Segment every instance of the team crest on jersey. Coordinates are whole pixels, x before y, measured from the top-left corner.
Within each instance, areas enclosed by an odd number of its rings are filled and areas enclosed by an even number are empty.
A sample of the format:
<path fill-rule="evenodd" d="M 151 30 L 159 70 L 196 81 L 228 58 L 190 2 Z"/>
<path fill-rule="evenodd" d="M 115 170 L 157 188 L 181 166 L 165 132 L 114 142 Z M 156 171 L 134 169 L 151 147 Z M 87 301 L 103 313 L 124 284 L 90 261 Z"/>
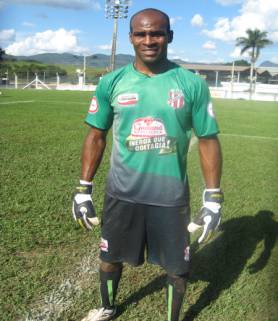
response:
<path fill-rule="evenodd" d="M 93 113 L 93 114 L 97 112 L 98 110 L 98 105 L 96 97 L 94 96 L 91 101 L 90 108 L 89 106 L 89 111 L 87 112 L 92 113 Z"/>
<path fill-rule="evenodd" d="M 131 133 L 127 139 L 126 142 L 127 149 L 132 152 L 138 152 L 151 151 L 158 150 L 160 155 L 172 153 L 176 152 L 176 137 L 168 137 L 163 121 L 157 118 L 149 117 L 145 117 L 136 119 L 132 124 Z"/>
<path fill-rule="evenodd" d="M 137 104 L 139 98 L 137 93 L 126 93 L 118 96 L 117 100 L 119 105 L 122 106 L 129 106 Z"/>
<path fill-rule="evenodd" d="M 171 89 L 168 94 L 168 105 L 174 108 L 174 109 L 178 109 L 183 107 L 184 105 L 184 97 L 183 92 L 179 89 Z"/>

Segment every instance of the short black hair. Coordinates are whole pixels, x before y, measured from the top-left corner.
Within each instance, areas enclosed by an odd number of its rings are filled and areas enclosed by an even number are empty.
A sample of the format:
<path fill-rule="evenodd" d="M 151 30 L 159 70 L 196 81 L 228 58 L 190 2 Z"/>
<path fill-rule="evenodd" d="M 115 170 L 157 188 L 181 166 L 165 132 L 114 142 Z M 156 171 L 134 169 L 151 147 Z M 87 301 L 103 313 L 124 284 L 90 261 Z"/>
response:
<path fill-rule="evenodd" d="M 152 8 L 147 8 L 142 10 L 141 10 L 137 12 L 133 15 L 132 16 L 130 19 L 130 32 L 132 32 L 132 23 L 134 18 L 138 15 L 144 12 L 149 11 L 154 11 L 158 13 L 159 13 L 165 17 L 167 24 L 167 32 L 170 32 L 170 19 L 168 15 L 164 12 L 158 9 Z"/>

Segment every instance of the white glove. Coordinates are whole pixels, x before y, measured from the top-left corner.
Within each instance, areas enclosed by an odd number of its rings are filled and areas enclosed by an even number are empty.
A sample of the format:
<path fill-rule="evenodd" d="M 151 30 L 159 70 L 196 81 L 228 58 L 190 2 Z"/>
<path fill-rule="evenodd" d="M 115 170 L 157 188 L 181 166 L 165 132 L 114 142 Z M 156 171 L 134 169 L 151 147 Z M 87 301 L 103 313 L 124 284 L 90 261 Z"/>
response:
<path fill-rule="evenodd" d="M 199 213 L 187 227 L 189 232 L 192 233 L 199 229 L 203 226 L 203 231 L 201 236 L 199 237 L 198 242 L 199 243 L 207 241 L 211 238 L 213 234 L 217 229 L 220 223 L 221 219 L 221 204 L 224 200 L 224 196 L 219 187 L 215 189 L 205 189 L 203 193 L 203 205 Z"/>
<path fill-rule="evenodd" d="M 92 229 L 94 225 L 98 225 L 99 223 L 93 204 L 91 195 L 92 193 L 92 183 L 81 181 L 80 180 L 80 184 L 76 189 L 74 193 L 73 198 L 72 211 L 74 219 L 84 228 L 90 230 Z"/>

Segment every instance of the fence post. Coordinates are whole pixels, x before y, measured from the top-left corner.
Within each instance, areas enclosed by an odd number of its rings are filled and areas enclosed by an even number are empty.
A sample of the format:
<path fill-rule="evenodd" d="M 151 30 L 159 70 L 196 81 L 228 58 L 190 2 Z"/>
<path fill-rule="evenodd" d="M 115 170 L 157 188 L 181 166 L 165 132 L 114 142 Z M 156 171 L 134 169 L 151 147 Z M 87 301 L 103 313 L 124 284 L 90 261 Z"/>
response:
<path fill-rule="evenodd" d="M 57 90 L 60 85 L 60 77 L 58 71 L 56 74 L 56 88 Z"/>
<path fill-rule="evenodd" d="M 15 79 L 15 89 L 18 89 L 18 77 L 16 73 L 14 73 Z"/>

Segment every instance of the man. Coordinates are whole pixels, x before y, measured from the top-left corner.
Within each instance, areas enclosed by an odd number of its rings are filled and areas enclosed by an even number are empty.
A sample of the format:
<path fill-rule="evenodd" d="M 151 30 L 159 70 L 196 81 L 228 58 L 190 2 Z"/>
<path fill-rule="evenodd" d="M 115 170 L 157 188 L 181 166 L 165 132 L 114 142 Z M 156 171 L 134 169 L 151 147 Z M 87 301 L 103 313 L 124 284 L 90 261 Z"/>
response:
<path fill-rule="evenodd" d="M 217 137 L 218 129 L 214 116 L 207 86 L 199 77 L 171 62 L 167 58 L 167 47 L 173 38 L 173 33 L 170 29 L 169 17 L 164 13 L 155 9 L 145 9 L 132 16 L 130 23 L 130 39 L 135 51 L 135 62 L 103 77 L 93 98 L 86 121 L 91 127 L 83 145 L 81 181 L 74 196 L 73 209 L 74 216 L 81 226 L 90 229 L 98 222 L 93 206 L 91 195 L 93 187 L 92 182 L 102 158 L 105 147 L 107 130 L 113 125 L 113 148 L 111 158 L 111 166 L 108 178 L 102 219 L 100 252 L 100 289 L 103 307 L 91 311 L 84 321 L 110 320 L 116 315 L 115 299 L 118 285 L 124 261 L 136 267 L 144 262 L 144 251 L 147 250 L 147 260 L 164 268 L 167 273 L 167 293 L 168 321 L 178 321 L 188 275 L 190 258 L 188 228 L 191 232 L 203 226 L 203 232 L 198 241 L 204 241 L 220 222 L 220 209 L 223 196 L 220 190 L 220 180 L 222 163 L 220 145 Z M 206 188 L 203 195 L 203 206 L 197 218 L 189 225 L 189 198 L 188 181 L 186 173 L 186 158 L 192 127 L 199 140 L 200 157 Z"/>

